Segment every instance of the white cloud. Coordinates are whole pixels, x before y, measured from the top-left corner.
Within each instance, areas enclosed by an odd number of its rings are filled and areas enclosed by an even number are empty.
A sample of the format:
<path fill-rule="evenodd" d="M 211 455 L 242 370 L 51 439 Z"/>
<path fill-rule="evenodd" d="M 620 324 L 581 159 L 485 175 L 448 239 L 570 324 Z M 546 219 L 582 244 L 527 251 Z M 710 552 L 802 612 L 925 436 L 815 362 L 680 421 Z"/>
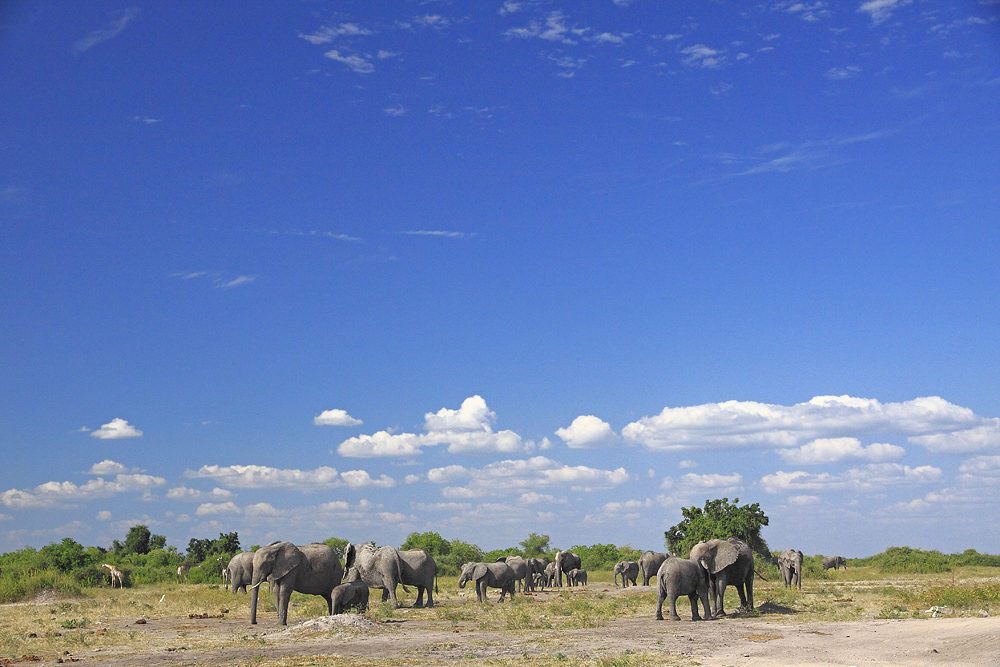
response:
<path fill-rule="evenodd" d="M 449 486 L 442 489 L 442 495 L 448 498 L 474 498 L 489 495 L 493 496 L 532 493 L 538 493 L 539 488 L 568 487 L 573 491 L 587 492 L 615 487 L 633 479 L 625 469 L 604 470 L 581 466 L 567 466 L 542 456 L 537 456 L 524 460 L 507 460 L 494 462 L 480 469 L 456 466 L 428 471 L 428 479 L 433 482 L 448 483 L 467 476 L 469 480 L 464 486 Z"/>
<path fill-rule="evenodd" d="M 818 496 L 810 495 L 797 495 L 795 496 L 790 496 L 788 499 L 789 504 L 799 506 L 819 504 L 821 501 Z"/>
<path fill-rule="evenodd" d="M 705 474 L 701 475 L 692 473 L 682 475 L 679 486 L 680 490 L 690 492 L 697 490 L 704 490 L 711 489 L 719 492 L 728 491 L 737 491 L 742 489 L 742 476 L 738 473 L 734 473 L 730 475 L 714 474 Z"/>
<path fill-rule="evenodd" d="M 385 488 L 395 486 L 396 482 L 390 477 L 382 474 L 376 481 L 365 471 L 357 470 L 340 473 L 332 467 L 322 467 L 312 470 L 282 469 L 253 465 L 234 465 L 228 466 L 206 465 L 195 471 L 189 470 L 185 471 L 185 477 L 215 479 L 219 484 L 231 488 L 289 488 L 307 492 L 322 489 L 336 488 L 345 486 L 354 489 L 370 486 Z"/>
<path fill-rule="evenodd" d="M 565 22 L 565 15 L 560 11 L 556 10 L 551 12 L 545 20 L 544 25 L 536 21 L 531 21 L 527 27 L 510 29 L 505 32 L 506 35 L 525 39 L 536 37 L 547 41 L 560 42 L 568 44 L 577 43 L 569 36 L 571 32 L 576 35 L 581 34 L 580 30 L 570 30 Z"/>
<path fill-rule="evenodd" d="M 831 68 L 824 73 L 824 77 L 831 80 L 842 80 L 852 78 L 861 72 L 860 68 L 856 66 L 849 66 L 841 68 Z"/>
<path fill-rule="evenodd" d="M 399 117 L 403 116 L 407 114 L 408 110 L 400 104 L 393 107 L 389 107 L 382 110 L 388 115 L 395 117 Z"/>
<path fill-rule="evenodd" d="M 315 32 L 308 35 L 300 33 L 298 36 L 315 45 L 319 45 L 332 42 L 335 38 L 342 37 L 350 37 L 365 36 L 373 34 L 372 31 L 353 23 L 342 23 L 336 27 L 323 26 Z"/>
<path fill-rule="evenodd" d="M 125 466 L 109 459 L 106 459 L 99 463 L 93 464 L 87 474 L 98 475 L 107 475 L 124 474 L 129 472 Z"/>
<path fill-rule="evenodd" d="M 905 453 L 905 448 L 885 443 L 874 443 L 866 447 L 862 447 L 858 439 L 851 437 L 825 438 L 815 440 L 799 448 L 777 450 L 780 457 L 788 463 L 799 465 L 808 465 L 838 462 L 848 457 L 864 459 L 875 463 L 900 459 Z"/>
<path fill-rule="evenodd" d="M 721 67 L 724 63 L 725 57 L 721 52 L 701 44 L 691 46 L 679 51 L 687 57 L 682 60 L 687 65 L 693 67 L 712 68 L 712 69 Z"/>
<path fill-rule="evenodd" d="M 569 448 L 594 448 L 613 444 L 619 440 L 618 436 L 611 428 L 609 424 L 592 415 L 581 415 L 574 419 L 569 427 L 559 429 L 554 433 L 566 443 Z"/>
<path fill-rule="evenodd" d="M 112 512 L 105 510 L 97 513 L 96 519 L 103 521 L 108 521 L 112 519 Z"/>
<path fill-rule="evenodd" d="M 51 481 L 38 486 L 30 491 L 10 489 L 0 494 L 0 500 L 6 507 L 35 508 L 64 506 L 89 500 L 109 498 L 117 494 L 129 492 L 147 492 L 166 483 L 164 478 L 141 474 L 123 474 L 117 475 L 113 483 L 99 477 L 79 486 L 70 481 L 60 482 Z"/>
<path fill-rule="evenodd" d="M 827 473 L 813 474 L 802 471 L 788 472 L 779 471 L 763 477 L 760 482 L 765 491 L 771 493 L 826 490 L 830 491 L 849 490 L 864 492 L 876 492 L 893 485 L 908 484 L 919 484 L 937 481 L 942 477 L 941 469 L 931 466 L 921 466 L 914 468 L 893 463 L 870 464 L 861 468 L 852 469 L 838 475 Z"/>
<path fill-rule="evenodd" d="M 315 425 L 346 426 L 355 426 L 363 424 L 363 422 L 350 416 L 347 412 L 341 409 L 324 410 L 320 415 L 316 416 L 313 421 Z"/>
<path fill-rule="evenodd" d="M 510 0 L 506 0 L 503 4 L 498 13 L 502 15 L 508 14 L 515 13 L 521 10 L 523 3 Z"/>
<path fill-rule="evenodd" d="M 119 439 L 135 437 L 139 437 L 143 435 L 141 431 L 132 426 L 124 419 L 116 418 L 104 425 L 99 430 L 91 431 L 90 436 L 102 439 Z"/>
<path fill-rule="evenodd" d="M 682 469 L 689 469 L 698 467 L 698 462 L 691 460 L 683 460 L 679 462 L 678 467 Z"/>
<path fill-rule="evenodd" d="M 1000 438 L 958 436 L 967 430 L 992 425 L 995 429 L 1000 420 L 980 418 L 970 410 L 950 403 L 938 397 L 926 397 L 904 402 L 883 404 L 874 399 L 853 398 L 849 396 L 819 396 L 807 402 L 789 406 L 740 401 L 676 408 L 665 408 L 659 415 L 644 418 L 629 424 L 621 432 L 625 439 L 658 451 L 675 451 L 709 447 L 734 448 L 781 448 L 798 447 L 812 440 L 824 438 L 854 437 L 883 433 L 897 433 L 933 451 L 959 451 L 959 447 L 985 448 L 1000 445 Z"/>
<path fill-rule="evenodd" d="M 282 513 L 271 505 L 265 502 L 244 506 L 243 511 L 244 515 L 254 517 L 269 517 L 280 516 Z"/>
<path fill-rule="evenodd" d="M 346 64 L 348 68 L 357 73 L 366 74 L 370 73 L 374 71 L 374 65 L 363 57 L 356 55 L 343 55 L 337 50 L 330 50 L 324 54 L 327 58 Z"/>
<path fill-rule="evenodd" d="M 219 289 L 231 289 L 248 284 L 256 280 L 257 276 L 255 275 L 241 275 L 234 279 L 226 281 L 217 281 L 215 287 Z"/>
<path fill-rule="evenodd" d="M 547 494 L 539 494 L 533 491 L 524 493 L 520 496 L 519 501 L 522 504 L 554 503 L 555 501 L 554 496 Z"/>
<path fill-rule="evenodd" d="M 870 14 L 874 24 L 879 24 L 889 19 L 895 10 L 906 5 L 910 4 L 913 0 L 869 0 L 862 3 L 857 11 Z"/>
<path fill-rule="evenodd" d="M 413 456 L 421 453 L 421 437 L 415 434 L 391 434 L 386 431 L 379 431 L 372 435 L 363 435 L 347 439 L 339 445 L 337 451 L 341 456 L 350 457 L 388 457 Z"/>
<path fill-rule="evenodd" d="M 405 477 L 405 482 L 407 485 L 419 482 L 422 478 L 418 475 L 414 474 L 410 474 Z"/>
<path fill-rule="evenodd" d="M 112 15 L 114 18 L 102 28 L 92 31 L 82 38 L 74 43 L 73 48 L 74 52 L 78 53 L 82 53 L 88 50 L 95 45 L 113 38 L 120 34 L 130 22 L 138 16 L 140 10 L 137 8 L 125 8 Z"/>
<path fill-rule="evenodd" d="M 449 453 L 518 453 L 530 451 L 534 447 L 533 443 L 524 442 L 518 434 L 508 430 L 493 432 L 491 424 L 495 419 L 495 413 L 490 411 L 484 399 L 477 395 L 466 399 L 458 410 L 443 408 L 436 413 L 425 413 L 425 434 L 391 434 L 383 430 L 371 436 L 363 435 L 345 440 L 337 449 L 340 455 L 349 457 L 412 456 L 420 454 L 423 447 L 447 444 Z"/>
<path fill-rule="evenodd" d="M 218 515 L 241 514 L 244 512 L 232 501 L 223 503 L 206 503 L 199 506 L 196 511 L 196 515 L 202 516 L 207 515 Z"/>
<path fill-rule="evenodd" d="M 199 490 L 189 488 L 184 486 L 170 488 L 166 495 L 167 499 L 194 502 L 202 502 L 208 499 L 221 500 L 233 497 L 235 494 L 228 490 L 216 487 L 212 491 L 207 493 Z"/>
<path fill-rule="evenodd" d="M 1000 449 L 1000 418 L 989 418 L 981 425 L 968 429 L 914 436 L 909 438 L 910 442 L 924 447 L 934 453 L 946 454 L 967 453 L 989 450 Z"/>

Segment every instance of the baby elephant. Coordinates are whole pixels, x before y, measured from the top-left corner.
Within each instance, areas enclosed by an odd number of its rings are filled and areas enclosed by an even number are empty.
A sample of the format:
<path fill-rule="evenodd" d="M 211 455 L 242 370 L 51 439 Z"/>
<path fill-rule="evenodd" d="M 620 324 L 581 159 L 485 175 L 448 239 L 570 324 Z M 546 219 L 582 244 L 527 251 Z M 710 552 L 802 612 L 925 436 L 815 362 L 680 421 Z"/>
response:
<path fill-rule="evenodd" d="M 588 574 L 586 570 L 577 568 L 574 568 L 567 573 L 568 582 L 574 586 L 587 585 Z"/>
<path fill-rule="evenodd" d="M 670 620 L 679 621 L 676 609 L 676 599 L 682 595 L 687 595 L 691 601 L 692 621 L 703 620 L 699 614 L 697 603 L 701 600 L 706 619 L 711 618 L 709 603 L 709 583 L 708 572 L 696 561 L 671 557 L 663 562 L 657 574 L 658 603 L 655 616 L 656 620 L 663 620 L 662 609 L 664 599 L 669 599 Z"/>
<path fill-rule="evenodd" d="M 365 582 L 360 579 L 356 579 L 347 583 L 341 584 L 334 588 L 331 595 L 332 601 L 332 614 L 335 615 L 345 613 L 352 608 L 356 608 L 359 614 L 367 611 L 369 596 L 369 588 Z"/>

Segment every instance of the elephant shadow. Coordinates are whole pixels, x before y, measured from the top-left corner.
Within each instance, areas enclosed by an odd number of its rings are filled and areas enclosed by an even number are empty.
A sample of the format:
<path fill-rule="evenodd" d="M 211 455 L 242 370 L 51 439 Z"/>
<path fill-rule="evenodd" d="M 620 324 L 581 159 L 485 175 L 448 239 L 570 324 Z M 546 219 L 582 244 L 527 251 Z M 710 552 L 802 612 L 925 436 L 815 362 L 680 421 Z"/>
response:
<path fill-rule="evenodd" d="M 759 612 L 761 615 L 766 614 L 791 615 L 799 614 L 801 612 L 788 606 L 782 605 L 772 600 L 767 600 L 762 604 L 758 605 L 755 611 Z"/>

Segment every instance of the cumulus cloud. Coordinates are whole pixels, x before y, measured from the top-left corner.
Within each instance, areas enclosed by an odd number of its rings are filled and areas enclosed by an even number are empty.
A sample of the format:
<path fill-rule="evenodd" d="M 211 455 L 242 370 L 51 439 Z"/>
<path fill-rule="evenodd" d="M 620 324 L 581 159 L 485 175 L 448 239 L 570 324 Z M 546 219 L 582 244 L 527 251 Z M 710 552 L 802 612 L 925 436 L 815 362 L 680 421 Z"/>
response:
<path fill-rule="evenodd" d="M 347 412 L 341 409 L 324 410 L 320 415 L 316 416 L 313 421 L 315 425 L 346 426 L 355 426 L 363 424 L 363 422 L 350 416 Z"/>
<path fill-rule="evenodd" d="M 538 493 L 539 489 L 566 487 L 573 491 L 590 491 L 613 488 L 630 480 L 632 476 L 623 468 L 604 470 L 582 466 L 567 466 L 542 456 L 537 456 L 524 460 L 507 460 L 494 462 L 480 469 L 457 466 L 434 469 L 428 472 L 428 480 L 440 484 L 449 484 L 461 479 L 469 479 L 463 486 L 445 486 L 441 494 L 447 498 L 473 498 L 489 496 Z"/>
<path fill-rule="evenodd" d="M 130 425 L 126 420 L 119 418 L 115 418 L 110 422 L 101 426 L 101 428 L 90 433 L 90 436 L 101 439 L 119 439 L 143 436 L 143 432 Z"/>
<path fill-rule="evenodd" d="M 167 499 L 194 502 L 203 502 L 208 499 L 218 500 L 232 498 L 234 495 L 231 491 L 217 487 L 210 492 L 205 492 L 183 486 L 170 488 L 166 495 Z"/>
<path fill-rule="evenodd" d="M 905 454 L 905 448 L 885 443 L 874 443 L 864 448 L 857 438 L 847 437 L 841 438 L 824 438 L 815 440 L 799 448 L 776 450 L 781 458 L 788 463 L 799 465 L 808 465 L 838 462 L 847 458 L 857 458 L 873 462 L 880 462 L 897 460 Z"/>
<path fill-rule="evenodd" d="M 570 426 L 559 429 L 554 433 L 566 443 L 569 448 L 594 448 L 613 444 L 618 441 L 618 436 L 612 429 L 609 424 L 592 415 L 582 415 L 574 419 Z"/>
<path fill-rule="evenodd" d="M 196 511 L 196 515 L 202 516 L 209 515 L 219 515 L 240 514 L 244 511 L 231 501 L 222 503 L 205 503 L 199 506 Z"/>
<path fill-rule="evenodd" d="M 815 474 L 802 471 L 787 472 L 781 471 L 765 476 L 761 479 L 761 486 L 770 493 L 805 491 L 823 491 L 852 490 L 862 492 L 876 491 L 892 485 L 929 483 L 939 480 L 942 476 L 941 469 L 927 465 L 913 468 L 895 463 L 881 463 L 852 469 L 842 474 L 819 473 Z"/>
<path fill-rule="evenodd" d="M 73 49 L 76 54 L 83 53 L 99 43 L 109 40 L 119 35 L 126 27 L 129 23 L 139 15 L 139 8 L 125 8 L 112 15 L 112 19 L 102 28 L 90 32 L 85 36 L 73 44 Z"/>
<path fill-rule="evenodd" d="M 374 479 L 365 471 L 358 470 L 341 473 L 330 467 L 322 467 L 312 470 L 282 469 L 253 465 L 233 465 L 229 466 L 207 465 L 196 471 L 189 470 L 185 471 L 185 477 L 213 479 L 223 486 L 231 488 L 290 488 L 307 492 L 322 489 L 338 488 L 344 486 L 354 489 L 370 486 L 387 488 L 395 485 L 395 480 L 383 474 L 378 480 Z"/>
<path fill-rule="evenodd" d="M 996 429 L 1000 420 L 980 418 L 970 410 L 950 403 L 939 397 L 926 397 L 904 402 L 883 404 L 876 400 L 843 396 L 818 396 L 807 402 L 789 406 L 743 401 L 732 401 L 688 407 L 666 408 L 658 415 L 644 418 L 629 424 L 621 431 L 624 439 L 657 451 L 680 451 L 701 448 L 783 448 L 800 447 L 811 440 L 891 433 L 902 435 L 932 451 L 972 451 L 1000 445 L 1000 431 L 990 431 L 990 426 Z M 977 432 L 975 437 L 963 434 L 967 433 Z"/>
<path fill-rule="evenodd" d="M 60 482 L 51 481 L 36 487 L 30 491 L 10 489 L 0 494 L 0 500 L 6 507 L 33 508 L 67 506 L 93 499 L 106 499 L 118 494 L 129 492 L 141 492 L 146 493 L 167 483 L 164 478 L 141 474 L 121 474 L 116 476 L 114 481 L 108 481 L 99 477 L 80 486 L 70 481 Z"/>
<path fill-rule="evenodd" d="M 106 458 L 105 460 L 99 463 L 95 463 L 87 472 L 87 474 L 98 475 L 110 475 L 125 474 L 130 471 L 123 465 Z"/>
<path fill-rule="evenodd" d="M 679 52 L 685 56 L 683 60 L 684 64 L 693 67 L 709 68 L 713 69 L 721 67 L 724 63 L 726 57 L 719 51 L 711 48 L 702 44 L 698 44 L 693 46 L 685 48 Z"/>
<path fill-rule="evenodd" d="M 795 496 L 790 496 L 788 499 L 789 504 L 799 506 L 818 504 L 822 501 L 818 496 L 810 495 L 797 495 Z"/>
<path fill-rule="evenodd" d="M 484 399 L 477 395 L 466 399 L 458 410 L 443 408 L 435 413 L 425 413 L 425 434 L 392 434 L 386 431 L 351 438 L 340 444 L 337 450 L 340 455 L 349 457 L 412 456 L 420 454 L 423 447 L 445 445 L 450 453 L 521 453 L 533 449 L 533 443 L 523 441 L 519 435 L 509 430 L 494 432 L 491 425 L 497 416 L 488 407 Z"/>

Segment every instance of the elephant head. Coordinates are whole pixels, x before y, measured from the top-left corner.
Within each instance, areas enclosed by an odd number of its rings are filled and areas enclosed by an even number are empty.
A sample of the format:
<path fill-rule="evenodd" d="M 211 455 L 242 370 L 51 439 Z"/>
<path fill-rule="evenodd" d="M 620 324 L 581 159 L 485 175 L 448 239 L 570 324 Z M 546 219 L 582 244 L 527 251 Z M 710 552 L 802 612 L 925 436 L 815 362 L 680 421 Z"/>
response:
<path fill-rule="evenodd" d="M 462 572 L 458 582 L 459 587 L 463 589 L 468 581 L 477 581 L 487 575 L 488 569 L 485 563 L 468 563 L 463 565 Z"/>
<path fill-rule="evenodd" d="M 259 587 L 264 581 L 279 580 L 287 576 L 302 562 L 303 554 L 293 543 L 277 541 L 259 549 L 254 553 L 251 595 L 251 623 L 256 625 L 256 615 Z"/>
<path fill-rule="evenodd" d="M 712 540 L 708 542 L 700 542 L 692 548 L 690 559 L 696 561 L 711 575 L 715 575 L 730 565 L 736 562 L 739 556 L 739 551 L 735 545 L 725 540 Z"/>

